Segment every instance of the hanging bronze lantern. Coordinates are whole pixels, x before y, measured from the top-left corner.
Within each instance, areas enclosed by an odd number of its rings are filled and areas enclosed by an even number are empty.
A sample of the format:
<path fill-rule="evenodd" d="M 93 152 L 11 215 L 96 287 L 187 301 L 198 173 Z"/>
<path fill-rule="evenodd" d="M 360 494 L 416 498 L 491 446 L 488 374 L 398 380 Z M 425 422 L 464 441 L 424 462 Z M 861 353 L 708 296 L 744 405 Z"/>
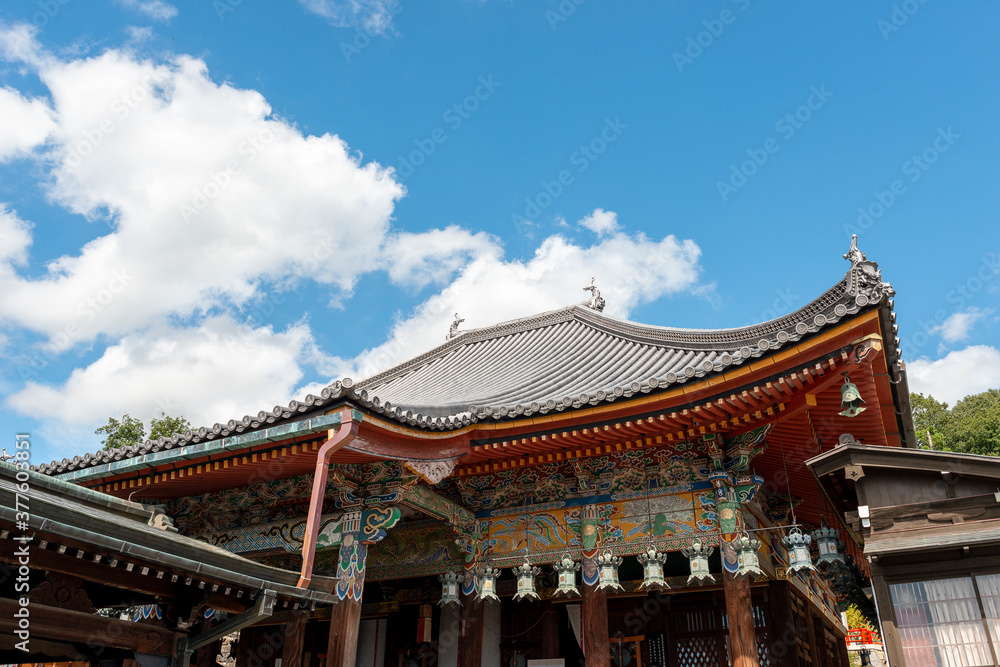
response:
<path fill-rule="evenodd" d="M 527 558 L 522 565 L 512 569 L 517 579 L 517 590 L 513 598 L 516 601 L 525 598 L 537 600 L 539 596 L 536 591 L 535 580 L 536 576 L 540 573 L 540 568 L 536 566 L 532 566 Z"/>
<path fill-rule="evenodd" d="M 604 551 L 598 558 L 598 570 L 599 578 L 597 590 L 608 588 L 615 590 L 624 590 L 619 581 L 618 568 L 623 560 L 620 556 L 615 556 L 609 551 Z"/>
<path fill-rule="evenodd" d="M 500 574 L 500 570 L 489 565 L 485 565 L 480 568 L 477 585 L 477 595 L 478 599 L 483 600 L 489 599 L 499 601 L 499 598 L 496 593 L 496 579 Z"/>
<path fill-rule="evenodd" d="M 787 536 L 782 539 L 788 551 L 788 573 L 815 569 L 812 563 L 810 549 L 811 537 L 807 534 L 803 534 L 801 530 L 797 527 L 793 527 Z"/>
<path fill-rule="evenodd" d="M 567 553 L 562 559 L 554 564 L 553 567 L 557 574 L 557 587 L 554 593 L 555 596 L 579 596 L 580 594 L 576 586 L 576 577 L 575 572 L 581 569 L 581 564 L 573 561 Z"/>
<path fill-rule="evenodd" d="M 846 417 L 854 417 L 867 409 L 860 404 L 866 403 L 861 396 L 858 387 L 854 384 L 850 382 L 850 378 L 845 375 L 845 382 L 841 389 L 842 397 L 842 410 L 839 414 Z"/>
<path fill-rule="evenodd" d="M 759 568 L 759 555 L 758 550 L 760 546 L 760 540 L 745 534 L 735 542 L 733 545 L 737 553 L 738 565 L 736 576 L 747 576 L 753 578 L 763 577 L 766 574 Z"/>
<path fill-rule="evenodd" d="M 710 572 L 708 559 L 714 552 L 714 547 L 705 547 L 696 539 L 692 544 L 690 548 L 683 549 L 682 552 L 689 560 L 690 568 L 690 575 L 687 581 L 688 585 L 708 583 L 715 583 L 715 577 Z"/>
<path fill-rule="evenodd" d="M 669 589 L 670 587 L 665 580 L 663 564 L 667 558 L 667 553 L 658 553 L 655 548 L 651 547 L 645 552 L 641 553 L 637 556 L 638 561 L 643 565 L 644 577 L 641 587 L 648 589 L 654 588 L 659 589 Z"/>
<path fill-rule="evenodd" d="M 816 563 L 821 564 L 845 563 L 844 555 L 841 552 L 839 546 L 839 532 L 827 526 L 824 526 L 812 532 L 812 536 L 818 548 L 819 554 Z"/>
<path fill-rule="evenodd" d="M 444 606 L 450 604 L 456 604 L 461 606 L 461 601 L 459 597 L 459 575 L 452 570 L 443 574 L 438 577 L 442 584 L 442 590 L 441 599 L 439 605 Z"/>

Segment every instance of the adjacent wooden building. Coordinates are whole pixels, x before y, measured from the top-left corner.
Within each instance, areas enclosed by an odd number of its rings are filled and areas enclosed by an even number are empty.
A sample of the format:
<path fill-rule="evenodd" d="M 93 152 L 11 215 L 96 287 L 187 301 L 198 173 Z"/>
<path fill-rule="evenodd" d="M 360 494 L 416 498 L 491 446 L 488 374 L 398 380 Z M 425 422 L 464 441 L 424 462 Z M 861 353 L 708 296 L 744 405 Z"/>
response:
<path fill-rule="evenodd" d="M 273 567 L 296 572 L 299 589 L 319 592 L 323 576 L 334 578 L 336 603 L 297 613 L 277 612 L 241 632 L 241 646 L 252 646 L 274 632 L 302 651 L 282 660 L 282 666 L 521 665 L 532 660 L 563 660 L 565 665 L 706 665 L 843 667 L 847 663 L 841 607 L 867 584 L 868 565 L 856 541 L 845 539 L 844 568 L 791 572 L 784 538 L 793 525 L 806 532 L 828 524 L 845 538 L 851 531 L 821 492 L 804 461 L 835 449 L 844 435 L 887 448 L 915 447 L 892 309 L 892 291 L 875 265 L 852 244 L 846 276 L 795 313 L 759 325 L 721 330 L 675 329 L 623 321 L 603 314 L 604 301 L 592 284 L 585 303 L 480 329 L 452 330 L 444 344 L 362 382 L 341 379 L 314 396 L 178 436 L 40 466 L 42 472 L 101 492 L 163 507 L 183 535 Z M 667 591 L 642 588 L 649 551 L 661 560 Z M 519 596 L 515 568 L 527 562 L 539 599 Z M 462 604 L 438 606 L 446 574 L 456 574 Z M 690 563 L 697 551 L 710 553 L 707 577 L 692 582 Z M 582 569 L 567 571 L 577 591 L 560 590 L 554 566 L 564 560 Z M 745 536 L 761 573 L 747 577 Z M 254 654 L 255 664 L 276 664 L 274 651 Z M 845 411 L 846 384 L 861 397 Z M 486 595 L 493 574 L 498 600 Z"/>
<path fill-rule="evenodd" d="M 871 562 L 871 582 L 878 606 L 886 652 L 892 667 L 998 666 L 1000 654 L 1000 458 L 924 450 L 905 450 L 862 444 L 849 444 L 811 459 L 807 462 L 836 511 L 847 519 L 849 536 Z"/>

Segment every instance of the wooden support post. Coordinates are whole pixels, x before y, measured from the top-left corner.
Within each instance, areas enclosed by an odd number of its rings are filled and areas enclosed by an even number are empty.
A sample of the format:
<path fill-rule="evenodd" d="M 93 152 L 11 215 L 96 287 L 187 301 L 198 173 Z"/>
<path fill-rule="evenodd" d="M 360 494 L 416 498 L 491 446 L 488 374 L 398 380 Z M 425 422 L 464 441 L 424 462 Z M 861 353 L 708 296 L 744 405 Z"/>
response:
<path fill-rule="evenodd" d="M 902 645 L 898 630 L 894 607 L 892 601 L 890 589 L 885 579 L 883 568 L 877 563 L 871 562 L 871 582 L 877 606 L 881 632 L 887 659 L 890 665 L 903 665 L 905 662 Z"/>
<path fill-rule="evenodd" d="M 460 621 L 459 654 L 459 667 L 480 667 L 482 660 L 483 631 L 484 623 L 484 606 L 482 601 L 473 595 L 463 595 Z"/>
<path fill-rule="evenodd" d="M 556 659 L 560 657 L 559 630 L 559 607 L 549 602 L 542 607 L 541 632 L 541 658 L 548 659 Z"/>
<path fill-rule="evenodd" d="M 723 572 L 724 590 L 728 623 L 729 643 L 732 667 L 759 667 L 759 663 L 754 618 L 749 581 L 748 577 L 737 577 L 728 572 Z"/>
<path fill-rule="evenodd" d="M 257 631 L 251 626 L 242 628 L 239 633 L 239 637 L 237 649 L 236 660 L 236 665 L 248 665 L 252 664 Z"/>
<path fill-rule="evenodd" d="M 221 650 L 221 639 L 197 650 L 195 657 L 191 664 L 195 667 L 213 667 L 216 663 L 216 658 Z M 215 624 L 211 619 L 204 621 L 201 631 L 206 632 L 210 630 Z"/>
<path fill-rule="evenodd" d="M 332 606 L 330 629 L 327 650 L 327 667 L 355 667 L 361 612 L 361 601 L 349 596 Z"/>
<path fill-rule="evenodd" d="M 769 643 L 769 651 L 772 667 L 797 667 L 799 663 L 798 658 L 799 646 L 806 629 L 801 620 L 796 618 L 793 607 L 792 594 L 786 581 L 772 580 L 768 582 L 767 594 L 770 612 Z"/>
<path fill-rule="evenodd" d="M 307 615 L 306 610 L 294 610 L 289 612 L 288 620 L 284 628 L 284 638 L 282 650 L 282 667 L 302 667 L 304 650 Z"/>
<path fill-rule="evenodd" d="M 582 582 L 581 632 L 585 657 L 585 667 L 610 667 L 610 649 L 607 598 L 606 590 L 597 590 L 596 584 L 592 586 Z M 591 568 L 595 573 L 597 566 L 597 556 L 584 558 L 583 568 L 585 573 Z"/>

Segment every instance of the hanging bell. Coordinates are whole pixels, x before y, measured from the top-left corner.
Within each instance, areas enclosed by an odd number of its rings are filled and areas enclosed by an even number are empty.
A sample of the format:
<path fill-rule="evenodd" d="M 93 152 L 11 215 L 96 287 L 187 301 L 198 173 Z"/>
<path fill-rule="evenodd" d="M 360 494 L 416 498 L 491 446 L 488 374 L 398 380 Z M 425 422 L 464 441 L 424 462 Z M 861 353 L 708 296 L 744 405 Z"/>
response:
<path fill-rule="evenodd" d="M 461 601 L 459 597 L 459 575 L 452 571 L 439 575 L 439 580 L 442 584 L 442 591 L 439 605 L 444 606 L 450 604 L 456 604 L 461 606 Z"/>
<path fill-rule="evenodd" d="M 499 601 L 499 598 L 496 593 L 496 579 L 500 574 L 500 570 L 488 565 L 483 565 L 479 571 L 477 590 L 477 596 L 479 600 L 485 600 L 489 599 Z"/>
<path fill-rule="evenodd" d="M 845 384 L 841 387 L 842 399 L 842 410 L 839 414 L 846 417 L 854 417 L 867 409 L 860 404 L 866 403 L 861 396 L 858 387 L 854 384 L 850 382 L 850 378 L 845 375 Z"/>
<path fill-rule="evenodd" d="M 798 527 L 793 527 L 787 536 L 782 539 L 788 551 L 788 565 L 787 572 L 791 573 L 806 570 L 816 570 L 812 563 L 810 549 L 811 537 L 807 534 L 803 534 Z"/>
<path fill-rule="evenodd" d="M 532 566 L 527 558 L 522 565 L 512 569 L 517 579 L 517 590 L 513 598 L 516 601 L 525 598 L 537 600 L 540 597 L 536 591 L 535 580 L 536 576 L 540 573 L 540 568 L 536 566 Z"/>
<path fill-rule="evenodd" d="M 667 558 L 667 553 L 658 553 L 655 548 L 651 547 L 645 552 L 641 553 L 637 556 L 638 561 L 643 565 L 644 577 L 641 587 L 647 589 L 655 588 L 658 589 L 669 589 L 670 587 L 665 580 L 663 564 Z"/>
<path fill-rule="evenodd" d="M 609 551 L 604 551 L 598 558 L 598 571 L 599 577 L 597 590 L 601 590 L 605 588 L 610 588 L 614 590 L 624 590 L 619 581 L 618 568 L 623 560 L 620 556 L 615 556 Z"/>
<path fill-rule="evenodd" d="M 690 575 L 687 581 L 687 585 L 709 583 L 715 583 L 715 577 L 710 572 L 708 559 L 714 552 L 714 547 L 705 547 L 696 539 L 692 544 L 690 548 L 683 549 L 682 552 L 689 560 L 690 568 Z"/>
<path fill-rule="evenodd" d="M 553 566 L 557 574 L 557 587 L 554 592 L 554 596 L 579 596 L 580 594 L 576 586 L 576 577 L 575 572 L 581 569 L 581 564 L 573 561 L 567 553 L 560 561 L 556 562 Z"/>
<path fill-rule="evenodd" d="M 743 536 L 735 541 L 733 545 L 737 553 L 738 565 L 736 576 L 747 576 L 755 579 L 756 578 L 765 576 L 759 565 L 759 555 L 758 550 L 760 546 L 760 540 L 744 534 Z"/>
<path fill-rule="evenodd" d="M 812 537 L 818 547 L 819 555 L 816 562 L 819 565 L 824 564 L 845 563 L 844 555 L 841 552 L 839 546 L 839 532 L 827 526 L 824 526 L 812 532 Z"/>

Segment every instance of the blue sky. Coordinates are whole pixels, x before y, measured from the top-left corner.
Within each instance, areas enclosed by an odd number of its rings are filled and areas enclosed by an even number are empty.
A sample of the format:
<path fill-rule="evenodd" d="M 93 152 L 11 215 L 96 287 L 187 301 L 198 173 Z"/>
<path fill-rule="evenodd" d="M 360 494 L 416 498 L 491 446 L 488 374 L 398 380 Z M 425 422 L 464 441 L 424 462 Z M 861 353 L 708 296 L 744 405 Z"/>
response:
<path fill-rule="evenodd" d="M 815 298 L 843 275 L 851 232 L 897 290 L 896 307 L 912 387 L 950 401 L 1000 384 L 1000 234 L 997 230 L 1000 93 L 1000 9 L 993 3 L 924 1 L 774 7 L 755 0 L 645 3 L 362 0 L 302 0 L 298 3 L 40 0 L 0 9 L 0 422 L 5 433 L 31 432 L 35 463 L 99 449 L 95 427 L 126 411 L 147 421 L 164 410 L 206 425 L 286 403 L 343 376 L 362 377 L 442 342 L 456 310 L 472 328 L 578 302 L 593 275 L 613 315 L 647 323 L 696 328 L 740 326 L 784 314 Z"/>

